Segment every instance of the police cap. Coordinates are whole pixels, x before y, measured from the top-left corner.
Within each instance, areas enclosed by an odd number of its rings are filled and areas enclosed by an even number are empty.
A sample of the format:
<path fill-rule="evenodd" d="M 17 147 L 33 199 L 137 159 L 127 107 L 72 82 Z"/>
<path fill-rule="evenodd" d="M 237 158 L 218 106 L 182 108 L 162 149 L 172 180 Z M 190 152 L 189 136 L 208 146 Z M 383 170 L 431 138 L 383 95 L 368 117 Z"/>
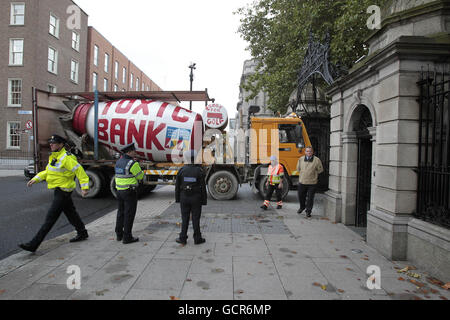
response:
<path fill-rule="evenodd" d="M 48 141 L 48 143 L 61 143 L 65 144 L 67 142 L 66 139 L 58 135 L 54 134 L 55 135 L 52 135 Z"/>
<path fill-rule="evenodd" d="M 135 151 L 136 149 L 134 143 L 132 143 L 124 147 L 120 150 L 123 153 L 127 153 L 131 151 Z"/>

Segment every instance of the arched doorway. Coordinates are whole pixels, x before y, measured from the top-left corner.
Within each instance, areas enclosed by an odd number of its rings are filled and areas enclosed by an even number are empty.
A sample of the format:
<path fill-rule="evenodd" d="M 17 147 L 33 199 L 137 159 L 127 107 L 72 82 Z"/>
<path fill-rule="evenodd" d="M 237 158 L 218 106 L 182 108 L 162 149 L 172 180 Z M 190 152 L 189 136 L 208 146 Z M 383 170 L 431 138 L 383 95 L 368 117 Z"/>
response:
<path fill-rule="evenodd" d="M 364 105 L 358 105 L 354 111 L 352 117 L 353 121 L 353 130 L 356 134 L 357 144 L 357 159 L 356 202 L 355 225 L 357 227 L 367 227 L 367 214 L 370 209 L 371 196 L 372 174 L 372 136 L 369 128 L 373 128 L 373 123 L 372 116 L 369 109 Z"/>

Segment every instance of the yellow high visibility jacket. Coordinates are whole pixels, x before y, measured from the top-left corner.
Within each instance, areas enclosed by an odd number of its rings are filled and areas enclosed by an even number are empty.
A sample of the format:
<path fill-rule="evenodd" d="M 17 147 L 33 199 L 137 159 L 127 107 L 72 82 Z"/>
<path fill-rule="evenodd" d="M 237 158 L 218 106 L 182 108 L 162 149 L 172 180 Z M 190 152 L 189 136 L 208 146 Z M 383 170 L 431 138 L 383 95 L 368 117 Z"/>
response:
<path fill-rule="evenodd" d="M 117 190 L 126 190 L 132 187 L 138 187 L 138 181 L 144 179 L 144 173 L 141 168 L 138 162 L 134 161 L 132 158 L 125 154 L 116 162 L 115 171 L 115 181 Z"/>
<path fill-rule="evenodd" d="M 82 167 L 78 162 L 76 157 L 65 150 L 63 147 L 59 152 L 52 152 L 49 158 L 49 162 L 45 170 L 38 173 L 33 179 L 38 182 L 47 181 L 48 189 L 61 188 L 63 191 L 70 192 L 76 188 L 75 175 L 78 179 L 82 190 L 89 190 L 89 178 Z"/>
<path fill-rule="evenodd" d="M 269 183 L 272 185 L 277 185 L 281 183 L 281 180 L 284 175 L 284 172 L 283 167 L 281 164 L 277 164 L 276 166 L 269 165 L 268 172 L 269 179 Z"/>

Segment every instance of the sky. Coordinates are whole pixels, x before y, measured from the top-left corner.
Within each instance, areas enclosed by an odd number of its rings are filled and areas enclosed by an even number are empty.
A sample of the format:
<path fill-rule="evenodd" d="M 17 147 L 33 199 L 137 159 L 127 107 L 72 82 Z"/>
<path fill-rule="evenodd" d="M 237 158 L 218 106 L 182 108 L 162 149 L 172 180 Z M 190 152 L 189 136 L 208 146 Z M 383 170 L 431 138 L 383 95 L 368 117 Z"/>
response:
<path fill-rule="evenodd" d="M 229 118 L 235 118 L 239 94 L 239 87 L 244 61 L 251 58 L 250 53 L 246 50 L 247 44 L 240 36 L 237 31 L 240 24 L 240 17 L 232 13 L 239 8 L 247 5 L 251 0 L 116 0 L 74 0 L 89 16 L 89 25 L 94 27 L 130 60 L 164 90 L 190 90 L 189 65 L 193 62 L 197 64 L 194 73 L 193 90 L 203 90 L 207 87 L 210 98 L 216 98 L 215 102 L 227 108 Z M 193 103 L 193 110 L 202 113 L 204 106 L 204 102 Z M 183 102 L 182 106 L 189 108 L 189 102 Z"/>

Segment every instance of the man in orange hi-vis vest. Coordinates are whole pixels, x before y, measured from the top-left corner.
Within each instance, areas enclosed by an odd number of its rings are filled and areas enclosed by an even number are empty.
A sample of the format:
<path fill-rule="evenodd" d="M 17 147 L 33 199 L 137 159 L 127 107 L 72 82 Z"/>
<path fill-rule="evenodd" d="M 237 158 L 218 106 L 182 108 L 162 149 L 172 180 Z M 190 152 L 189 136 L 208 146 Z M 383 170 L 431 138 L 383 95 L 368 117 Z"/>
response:
<path fill-rule="evenodd" d="M 271 156 L 270 161 L 271 159 L 271 164 L 269 165 L 268 172 L 268 178 L 266 184 L 267 192 L 264 203 L 261 207 L 262 209 L 267 210 L 270 203 L 270 200 L 272 196 L 274 191 L 276 191 L 277 201 L 277 209 L 281 209 L 283 204 L 282 201 L 282 194 L 283 184 L 282 180 L 284 175 L 284 170 L 282 165 L 278 163 L 276 156 Z"/>

